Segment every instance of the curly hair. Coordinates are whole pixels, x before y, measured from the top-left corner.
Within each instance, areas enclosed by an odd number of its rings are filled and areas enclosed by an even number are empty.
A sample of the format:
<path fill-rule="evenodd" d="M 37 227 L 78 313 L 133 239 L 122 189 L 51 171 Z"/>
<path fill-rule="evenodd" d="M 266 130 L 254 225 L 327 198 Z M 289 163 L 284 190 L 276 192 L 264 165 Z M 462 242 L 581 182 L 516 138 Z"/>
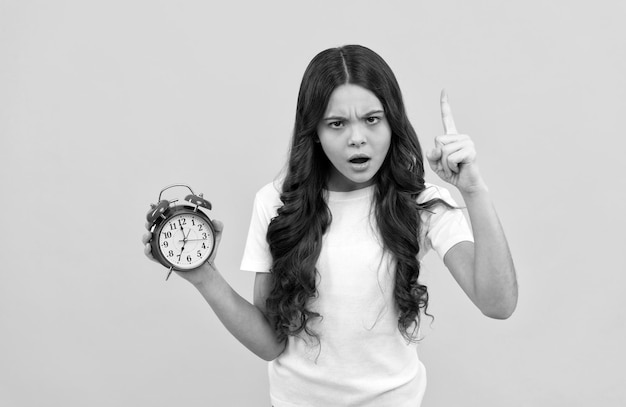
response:
<path fill-rule="evenodd" d="M 438 198 L 419 204 L 416 199 L 425 188 L 422 151 L 415 132 L 407 117 L 400 89 L 392 70 L 380 56 L 368 48 L 355 44 L 323 51 L 312 59 L 304 74 L 298 96 L 294 129 L 285 177 L 280 198 L 283 204 L 270 223 L 266 236 L 273 259 L 271 291 L 267 299 L 266 308 L 279 340 L 284 340 L 290 335 L 298 335 L 303 331 L 317 338 L 307 322 L 321 315 L 308 308 L 309 300 L 316 297 L 317 260 L 321 251 L 322 239 L 332 220 L 326 201 L 325 190 L 331 164 L 317 141 L 317 127 L 322 118 L 333 90 L 344 84 L 355 84 L 373 92 L 382 104 L 391 129 L 391 144 L 385 160 L 375 177 L 375 216 L 384 248 L 392 254 L 396 264 L 394 296 L 398 311 L 398 328 L 408 341 L 415 341 L 422 310 L 426 315 L 428 304 L 428 287 L 419 283 L 420 265 L 418 259 L 421 226 L 420 213 L 438 204 L 448 205 Z"/>

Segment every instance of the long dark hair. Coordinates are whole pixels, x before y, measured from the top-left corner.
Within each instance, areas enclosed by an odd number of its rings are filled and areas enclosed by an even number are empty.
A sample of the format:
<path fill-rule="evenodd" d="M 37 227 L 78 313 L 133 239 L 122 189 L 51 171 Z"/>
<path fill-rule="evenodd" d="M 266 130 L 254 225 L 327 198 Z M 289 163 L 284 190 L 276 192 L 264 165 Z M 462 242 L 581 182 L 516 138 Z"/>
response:
<path fill-rule="evenodd" d="M 425 189 L 422 151 L 415 132 L 407 117 L 399 85 L 389 66 L 378 54 L 363 46 L 350 45 L 323 51 L 314 57 L 305 71 L 298 96 L 295 124 L 286 175 L 282 185 L 281 201 L 283 205 L 269 225 L 267 239 L 273 259 L 272 274 L 272 288 L 266 303 L 268 315 L 273 322 L 279 340 L 284 340 L 290 335 L 297 335 L 303 331 L 310 335 L 317 336 L 308 326 L 309 319 L 321 316 L 307 307 L 309 300 L 317 295 L 316 282 L 316 262 L 321 251 L 322 237 L 331 223 L 331 215 L 325 200 L 325 187 L 331 165 L 317 140 L 317 126 L 322 119 L 330 97 L 335 88 L 344 84 L 354 84 L 370 90 L 381 102 L 391 129 L 391 144 L 385 160 L 375 177 L 375 216 L 384 247 L 392 254 L 396 264 L 394 295 L 398 313 L 398 327 L 408 341 L 415 340 L 422 310 L 426 312 L 428 304 L 428 288 L 418 282 L 420 267 L 418 259 L 421 225 L 420 212 L 444 201 L 435 199 L 418 205 L 417 197 Z"/>

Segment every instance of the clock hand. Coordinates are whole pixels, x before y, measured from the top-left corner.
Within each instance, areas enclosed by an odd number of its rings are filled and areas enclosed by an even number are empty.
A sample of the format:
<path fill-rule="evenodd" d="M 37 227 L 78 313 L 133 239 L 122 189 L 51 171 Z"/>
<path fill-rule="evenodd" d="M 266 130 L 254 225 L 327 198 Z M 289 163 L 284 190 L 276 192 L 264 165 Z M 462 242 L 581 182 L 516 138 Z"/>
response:
<path fill-rule="evenodd" d="M 191 231 L 191 229 L 189 229 L 186 235 L 185 235 L 183 231 L 183 239 L 178 241 L 181 242 L 186 242 L 192 240 L 199 240 L 197 239 L 188 239 L 188 237 Z M 181 227 L 182 229 L 182 226 Z"/>
<path fill-rule="evenodd" d="M 181 232 L 183 235 L 184 237 L 185 235 L 184 228 L 180 220 L 180 218 L 178 221 L 179 225 L 181 228 Z"/>
<path fill-rule="evenodd" d="M 191 229 L 189 229 L 186 236 L 185 236 L 183 231 L 183 239 L 182 241 L 183 243 L 181 250 L 181 254 L 180 255 L 181 257 L 183 252 L 187 241 L 189 241 L 190 240 L 186 238 L 190 235 Z M 182 224 L 181 226 L 181 232 L 182 230 Z"/>
<path fill-rule="evenodd" d="M 187 241 L 187 237 L 188 237 L 191 231 L 191 230 L 189 227 L 187 234 L 185 235 L 184 229 L 182 224 L 181 224 L 179 219 L 179 223 L 181 227 L 181 231 L 183 235 L 183 240 L 181 241 L 185 242 Z"/>

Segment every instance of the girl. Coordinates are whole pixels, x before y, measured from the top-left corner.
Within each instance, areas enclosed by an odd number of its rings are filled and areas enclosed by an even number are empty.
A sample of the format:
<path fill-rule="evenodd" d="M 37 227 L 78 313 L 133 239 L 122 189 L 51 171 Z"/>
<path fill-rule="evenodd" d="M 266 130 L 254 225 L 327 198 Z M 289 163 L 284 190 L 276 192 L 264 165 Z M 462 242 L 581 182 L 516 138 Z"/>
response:
<path fill-rule="evenodd" d="M 476 152 L 469 136 L 457 134 L 445 91 L 440 101 L 445 134 L 435 138 L 435 148 L 427 156 L 430 165 L 440 178 L 458 188 L 465 202 L 473 228 L 472 234 L 464 217 L 445 189 L 425 184 L 422 150 L 404 109 L 401 93 L 393 72 L 381 57 L 366 47 L 353 45 L 325 50 L 312 60 L 305 72 L 298 97 L 294 132 L 286 175 L 283 180 L 266 185 L 257 193 L 241 269 L 256 272 L 253 305 L 240 297 L 224 280 L 211 259 L 201 268 L 180 274 L 198 289 L 230 332 L 255 354 L 269 361 L 270 396 L 273 406 L 419 406 L 426 386 L 425 370 L 417 355 L 416 343 L 420 320 L 428 305 L 428 289 L 419 282 L 420 258 L 432 247 L 473 302 L 487 317 L 508 318 L 518 302 L 516 278 L 506 239 L 475 161 Z M 150 257 L 149 234 L 144 235 L 145 252 Z M 218 243 L 223 225 L 215 220 Z"/>

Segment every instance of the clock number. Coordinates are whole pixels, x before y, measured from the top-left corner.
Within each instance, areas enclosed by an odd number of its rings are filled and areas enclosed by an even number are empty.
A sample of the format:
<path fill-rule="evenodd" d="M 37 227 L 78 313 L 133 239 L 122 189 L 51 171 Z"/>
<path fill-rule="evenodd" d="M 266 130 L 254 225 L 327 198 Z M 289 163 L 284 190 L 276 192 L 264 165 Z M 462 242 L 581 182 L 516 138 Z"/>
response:
<path fill-rule="evenodd" d="M 198 230 L 198 231 L 202 231 L 203 230 L 203 226 L 204 225 L 200 224 Z"/>
<path fill-rule="evenodd" d="M 192 256 L 190 255 L 188 255 L 186 259 L 187 259 L 188 262 L 191 262 L 192 260 Z"/>
<path fill-rule="evenodd" d="M 171 238 L 172 234 L 171 232 L 163 232 L 164 236 L 164 238 L 169 239 L 167 238 Z"/>
<path fill-rule="evenodd" d="M 174 256 L 174 252 L 171 250 L 169 250 L 168 253 L 168 257 L 172 257 Z"/>
<path fill-rule="evenodd" d="M 197 257 L 200 258 L 202 257 L 202 254 L 200 250 L 198 250 L 197 253 Z"/>
<path fill-rule="evenodd" d="M 163 241 L 162 244 L 163 247 L 167 248 L 169 244 L 167 241 Z"/>
<path fill-rule="evenodd" d="M 204 232 L 203 234 L 202 232 L 203 239 L 207 239 L 208 236 L 206 232 Z"/>
<path fill-rule="evenodd" d="M 176 230 L 177 228 L 177 224 L 173 223 L 169 223 L 170 229 L 171 230 Z"/>

